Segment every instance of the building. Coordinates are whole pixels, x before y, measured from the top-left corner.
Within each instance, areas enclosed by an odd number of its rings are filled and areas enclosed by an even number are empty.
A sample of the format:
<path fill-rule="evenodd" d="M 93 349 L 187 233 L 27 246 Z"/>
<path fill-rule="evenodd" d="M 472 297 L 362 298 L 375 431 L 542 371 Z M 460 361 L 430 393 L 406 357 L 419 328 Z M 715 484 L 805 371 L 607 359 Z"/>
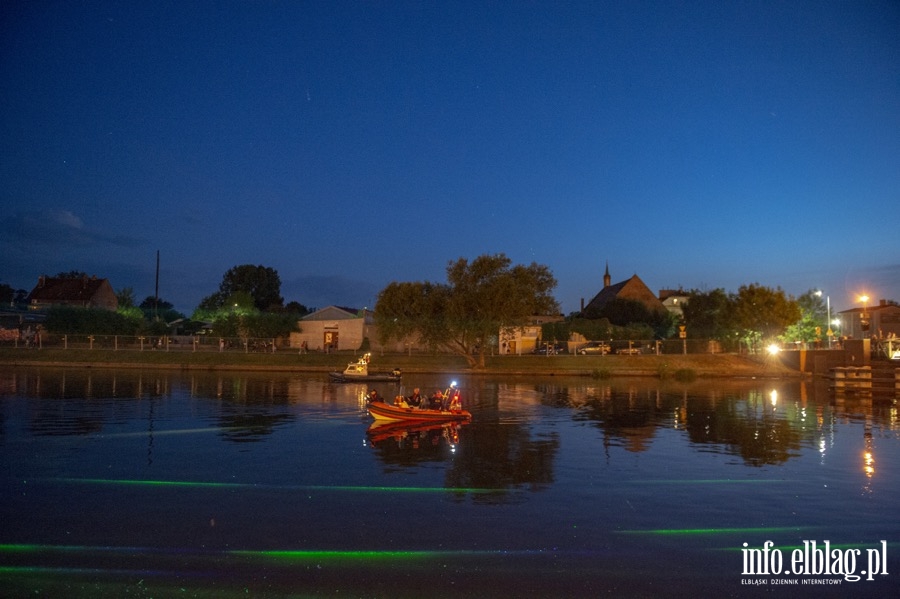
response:
<path fill-rule="evenodd" d="M 334 306 L 328 306 L 303 317 L 299 322 L 301 332 L 295 332 L 290 334 L 290 347 L 315 351 L 356 350 L 361 348 L 364 339 L 372 339 L 376 338 L 374 326 L 374 314 L 371 310 Z"/>
<path fill-rule="evenodd" d="M 356 351 L 362 349 L 365 340 L 369 351 L 405 352 L 410 351 L 421 351 L 425 348 L 415 341 L 407 339 L 394 341 L 384 345 L 378 341 L 378 327 L 374 323 L 374 312 L 367 309 L 358 309 L 331 305 L 316 311 L 300 319 L 299 324 L 300 332 L 290 333 L 290 347 L 298 350 L 317 351 Z"/>
<path fill-rule="evenodd" d="M 835 333 L 848 339 L 881 338 L 896 337 L 900 336 L 900 305 L 882 298 L 876 306 L 849 309 L 838 313 L 840 321 L 840 330 Z"/>
<path fill-rule="evenodd" d="M 660 290 L 658 298 L 666 309 L 680 319 L 683 318 L 683 311 L 682 307 L 686 304 L 689 297 L 687 293 L 680 289 L 676 290 L 665 289 Z"/>
<path fill-rule="evenodd" d="M 598 318 L 606 306 L 614 300 L 625 300 L 634 301 L 642 304 L 651 312 L 666 311 L 666 307 L 640 278 L 636 274 L 624 281 L 611 285 L 611 278 L 607 264 L 603 280 L 603 287 L 586 306 L 582 307 L 582 315 L 586 318 Z"/>
<path fill-rule="evenodd" d="M 542 328 L 543 324 L 558 322 L 565 320 L 563 315 L 536 315 L 531 318 L 530 324 L 520 327 L 501 329 L 498 336 L 499 344 L 498 350 L 501 355 L 508 354 L 524 354 L 533 352 L 541 340 Z"/>
<path fill-rule="evenodd" d="M 108 279 L 99 279 L 95 276 L 89 277 L 85 275 L 81 277 L 66 278 L 40 277 L 37 285 L 28 296 L 29 310 L 39 310 L 54 306 L 68 306 L 103 309 L 114 311 L 118 309 L 118 299 Z"/>

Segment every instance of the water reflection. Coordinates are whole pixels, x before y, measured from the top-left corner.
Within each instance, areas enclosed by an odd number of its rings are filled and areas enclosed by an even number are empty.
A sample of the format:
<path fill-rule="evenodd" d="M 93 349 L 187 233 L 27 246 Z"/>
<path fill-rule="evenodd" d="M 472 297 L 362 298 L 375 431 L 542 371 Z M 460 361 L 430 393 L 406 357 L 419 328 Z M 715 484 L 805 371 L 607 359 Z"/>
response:
<path fill-rule="evenodd" d="M 785 547 L 811 539 L 876 546 L 880 539 L 897 539 L 898 525 L 888 517 L 900 492 L 900 427 L 895 402 L 829 394 L 827 387 L 808 382 L 704 381 L 684 385 L 647 379 L 461 377 L 464 406 L 474 414 L 471 423 L 378 426 L 365 412 L 365 385 L 333 385 L 322 375 L 163 371 L 19 369 L 0 367 L 0 488 L 4 489 L 4 543 L 21 549 L 0 555 L 0 567 L 20 567 L 21 589 L 34 593 L 49 575 L 67 589 L 76 570 L 107 583 L 128 571 L 117 596 L 138 592 L 133 580 L 174 585 L 146 593 L 160 596 L 190 580 L 198 594 L 217 594 L 223 584 L 242 596 L 321 594 L 417 596 L 436 583 L 436 596 L 474 595 L 499 583 L 518 585 L 516 596 L 614 595 L 639 586 L 646 597 L 673 580 L 664 566 L 677 554 L 677 583 L 704 596 L 731 596 L 739 579 L 741 543 L 757 546 L 769 538 Z M 444 386 L 446 376 L 411 375 L 405 384 L 426 389 Z M 398 562 L 399 555 L 414 556 L 415 564 Z M 437 551 L 442 576 L 434 576 Z M 408 582 L 407 593 L 391 592 Z"/>
<path fill-rule="evenodd" d="M 367 438 L 370 446 L 377 449 L 381 460 L 387 463 L 402 465 L 430 460 L 442 460 L 456 452 L 459 441 L 459 430 L 466 422 L 425 423 L 389 422 L 375 421 L 367 431 Z"/>

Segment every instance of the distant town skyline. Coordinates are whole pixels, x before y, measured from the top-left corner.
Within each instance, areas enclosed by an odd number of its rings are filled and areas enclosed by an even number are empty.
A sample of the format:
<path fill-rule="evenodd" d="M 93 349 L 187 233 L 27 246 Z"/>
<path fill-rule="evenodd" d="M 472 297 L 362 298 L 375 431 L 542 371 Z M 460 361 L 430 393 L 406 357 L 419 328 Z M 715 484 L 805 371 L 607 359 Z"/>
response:
<path fill-rule="evenodd" d="M 516 264 L 545 264 L 559 281 L 555 294 L 567 315 L 600 291 L 607 262 L 614 283 L 636 274 L 652 289 L 736 289 L 755 282 L 796 296 L 820 288 L 837 311 L 859 306 L 859 296 L 900 301 L 900 4 L 893 2 L 692 2 L 376 3 L 4 3 L 0 13 L 0 283 L 31 290 L 40 275 L 77 270 L 109 279 L 116 290 L 130 286 L 139 300 L 154 293 L 156 251 L 161 257 L 159 294 L 189 314 L 234 265 L 263 265 L 279 271 L 284 299 L 312 306 L 373 307 L 378 292 L 392 281 L 444 281 L 449 261 L 503 252 Z"/>

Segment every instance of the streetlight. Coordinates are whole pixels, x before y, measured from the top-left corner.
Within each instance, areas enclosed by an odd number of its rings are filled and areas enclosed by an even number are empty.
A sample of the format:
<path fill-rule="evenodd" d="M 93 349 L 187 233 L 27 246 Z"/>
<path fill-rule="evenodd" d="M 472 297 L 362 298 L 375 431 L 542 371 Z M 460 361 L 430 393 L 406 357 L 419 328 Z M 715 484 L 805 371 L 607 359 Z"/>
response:
<path fill-rule="evenodd" d="M 869 300 L 869 296 L 863 295 L 858 298 L 864 305 L 863 311 L 860 316 L 860 324 L 861 332 L 866 333 L 869 329 L 869 323 L 867 311 L 867 303 Z"/>
<path fill-rule="evenodd" d="M 828 348 L 831 349 L 832 347 L 832 341 L 834 334 L 834 332 L 831 327 L 830 302 L 830 296 L 826 295 L 826 321 L 828 328 L 826 334 L 828 338 Z M 823 294 L 822 290 L 818 290 L 814 293 L 820 298 Z"/>

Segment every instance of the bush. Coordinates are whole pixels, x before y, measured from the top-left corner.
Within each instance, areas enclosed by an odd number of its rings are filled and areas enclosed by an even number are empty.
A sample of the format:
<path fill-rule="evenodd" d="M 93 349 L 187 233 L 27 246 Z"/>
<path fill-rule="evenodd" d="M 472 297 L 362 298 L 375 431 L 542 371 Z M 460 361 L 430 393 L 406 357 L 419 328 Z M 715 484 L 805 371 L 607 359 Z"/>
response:
<path fill-rule="evenodd" d="M 697 378 L 696 372 L 692 369 L 687 368 L 683 368 L 675 371 L 674 376 L 675 379 L 682 382 L 691 382 Z"/>
<path fill-rule="evenodd" d="M 51 334 L 91 334 L 114 335 L 134 335 L 141 331 L 144 324 L 143 320 L 103 309 L 57 306 L 50 308 L 47 312 L 44 328 Z"/>
<path fill-rule="evenodd" d="M 608 369 L 594 369 L 591 373 L 591 377 L 597 379 L 606 379 L 610 378 L 611 374 Z"/>

